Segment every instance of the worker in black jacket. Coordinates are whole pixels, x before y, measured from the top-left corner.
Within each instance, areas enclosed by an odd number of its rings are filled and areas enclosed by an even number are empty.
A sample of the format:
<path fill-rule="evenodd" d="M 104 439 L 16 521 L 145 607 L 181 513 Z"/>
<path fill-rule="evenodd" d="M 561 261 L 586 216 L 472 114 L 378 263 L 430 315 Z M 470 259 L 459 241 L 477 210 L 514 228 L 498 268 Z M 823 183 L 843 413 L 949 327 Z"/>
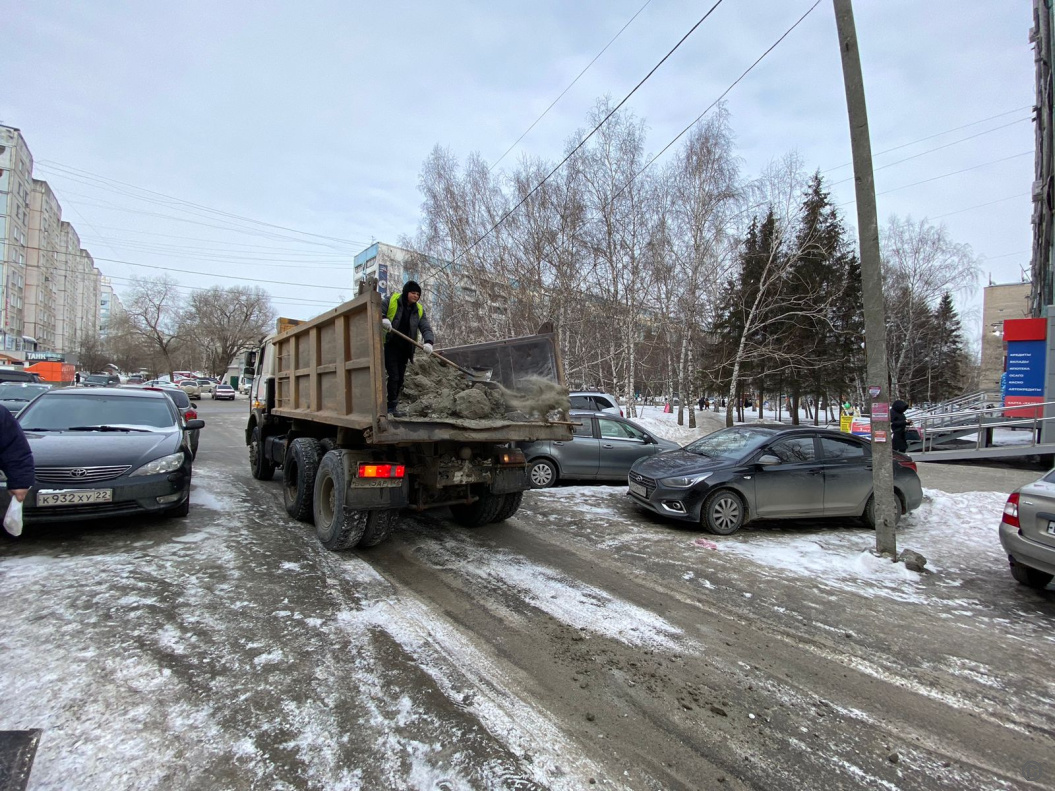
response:
<path fill-rule="evenodd" d="M 20 502 L 24 500 L 34 483 L 35 477 L 34 461 L 30 447 L 20 425 L 8 409 L 0 405 L 0 469 L 6 477 L 8 493 Z"/>
<path fill-rule="evenodd" d="M 906 427 L 908 422 L 905 413 L 909 405 L 904 400 L 897 400 L 892 404 L 890 421 L 892 436 L 892 447 L 894 451 L 901 452 L 906 452 L 907 448 Z"/>
<path fill-rule="evenodd" d="M 387 412 L 397 418 L 405 415 L 398 407 L 398 398 L 403 386 L 407 364 L 413 360 L 415 347 L 410 341 L 389 332 L 393 329 L 416 341 L 420 332 L 423 342 L 422 348 L 431 356 L 435 337 L 421 301 L 421 286 L 412 280 L 405 284 L 401 293 L 395 293 L 390 297 L 382 324 L 384 332 L 384 358 L 387 377 Z"/>

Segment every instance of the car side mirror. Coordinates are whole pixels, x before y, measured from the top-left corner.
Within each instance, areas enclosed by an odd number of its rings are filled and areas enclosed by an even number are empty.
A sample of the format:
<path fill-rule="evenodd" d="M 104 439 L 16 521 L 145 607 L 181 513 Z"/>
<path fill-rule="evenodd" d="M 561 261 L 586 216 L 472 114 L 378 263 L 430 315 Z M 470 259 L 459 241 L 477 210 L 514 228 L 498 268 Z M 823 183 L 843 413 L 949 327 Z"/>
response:
<path fill-rule="evenodd" d="M 780 458 L 772 454 L 762 454 L 757 461 L 758 464 L 765 466 L 770 466 L 780 464 L 781 462 Z"/>
<path fill-rule="evenodd" d="M 200 419 L 193 419 L 188 421 L 187 421 L 185 426 L 186 430 L 192 430 L 201 429 L 205 427 L 205 421 Z"/>

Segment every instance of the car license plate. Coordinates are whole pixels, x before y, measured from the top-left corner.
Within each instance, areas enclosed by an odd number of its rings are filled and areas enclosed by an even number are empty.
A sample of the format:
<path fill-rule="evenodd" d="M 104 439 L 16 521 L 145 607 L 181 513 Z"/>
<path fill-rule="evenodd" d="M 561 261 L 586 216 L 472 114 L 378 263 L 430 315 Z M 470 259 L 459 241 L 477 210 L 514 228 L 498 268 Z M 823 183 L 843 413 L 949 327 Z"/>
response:
<path fill-rule="evenodd" d="M 633 482 L 629 482 L 629 489 L 631 493 L 644 498 L 647 496 L 645 487 L 638 483 Z"/>
<path fill-rule="evenodd" d="M 37 507 L 90 504 L 112 502 L 112 489 L 84 489 L 50 490 L 38 490 L 36 497 Z"/>

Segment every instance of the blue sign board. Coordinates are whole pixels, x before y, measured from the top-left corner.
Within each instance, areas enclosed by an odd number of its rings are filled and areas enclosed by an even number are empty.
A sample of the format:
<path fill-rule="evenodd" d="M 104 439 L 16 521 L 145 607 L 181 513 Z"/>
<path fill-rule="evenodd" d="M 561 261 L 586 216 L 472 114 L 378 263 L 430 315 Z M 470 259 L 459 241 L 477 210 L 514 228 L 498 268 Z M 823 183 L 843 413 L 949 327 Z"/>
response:
<path fill-rule="evenodd" d="M 1029 340 L 1027 341 L 1008 341 L 1007 349 L 1006 388 L 1003 393 L 1008 396 L 1032 396 L 1043 397 L 1044 391 L 1046 348 L 1046 340 Z"/>

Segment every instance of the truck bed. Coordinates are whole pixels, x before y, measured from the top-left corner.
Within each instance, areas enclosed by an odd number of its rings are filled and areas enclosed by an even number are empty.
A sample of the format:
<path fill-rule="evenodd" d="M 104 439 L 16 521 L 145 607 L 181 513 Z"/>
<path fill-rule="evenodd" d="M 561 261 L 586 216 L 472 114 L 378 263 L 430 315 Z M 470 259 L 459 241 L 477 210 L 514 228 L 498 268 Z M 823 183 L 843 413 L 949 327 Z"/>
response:
<path fill-rule="evenodd" d="M 571 436 L 570 426 L 560 423 L 495 419 L 471 420 L 460 418 L 393 418 L 385 413 L 385 379 L 380 324 L 383 313 L 382 297 L 374 290 L 367 290 L 356 298 L 274 337 L 276 359 L 275 402 L 272 414 L 290 419 L 311 421 L 365 432 L 367 441 L 375 444 L 448 441 L 504 442 L 542 440 L 568 440 Z M 488 372 L 494 381 L 515 392 L 518 382 L 529 376 L 541 377 L 563 385 L 563 373 L 551 333 L 454 348 L 443 353 L 465 367 Z"/>

